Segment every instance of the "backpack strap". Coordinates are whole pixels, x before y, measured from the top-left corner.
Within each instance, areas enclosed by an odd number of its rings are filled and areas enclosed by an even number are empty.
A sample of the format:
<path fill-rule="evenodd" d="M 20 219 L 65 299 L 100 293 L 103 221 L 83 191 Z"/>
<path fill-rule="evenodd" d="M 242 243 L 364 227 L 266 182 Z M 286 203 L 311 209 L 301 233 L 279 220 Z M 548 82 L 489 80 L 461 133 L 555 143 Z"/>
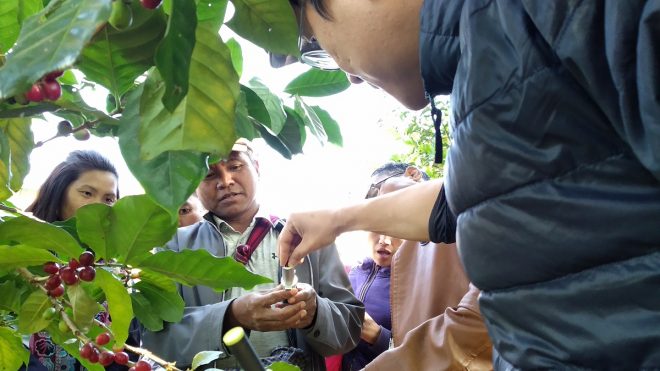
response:
<path fill-rule="evenodd" d="M 239 263 L 246 264 L 250 261 L 251 256 L 268 233 L 272 227 L 276 230 L 278 234 L 281 232 L 284 226 L 284 220 L 270 214 L 269 220 L 264 218 L 258 218 L 254 228 L 251 232 L 246 243 L 238 246 L 234 257 Z"/>

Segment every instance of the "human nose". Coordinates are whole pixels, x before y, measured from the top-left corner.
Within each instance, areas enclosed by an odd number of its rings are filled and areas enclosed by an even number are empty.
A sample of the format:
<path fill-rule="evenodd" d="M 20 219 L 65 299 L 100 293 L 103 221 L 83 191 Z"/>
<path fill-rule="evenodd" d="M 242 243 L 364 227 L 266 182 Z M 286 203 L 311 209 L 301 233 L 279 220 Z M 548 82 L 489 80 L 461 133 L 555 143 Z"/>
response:
<path fill-rule="evenodd" d="M 223 189 L 228 187 L 234 183 L 233 179 L 230 172 L 225 171 L 221 171 L 218 176 L 218 180 L 216 185 L 216 189 Z"/>
<path fill-rule="evenodd" d="M 379 242 L 379 244 L 384 245 L 391 245 L 392 242 L 390 237 L 388 236 L 380 235 Z"/>

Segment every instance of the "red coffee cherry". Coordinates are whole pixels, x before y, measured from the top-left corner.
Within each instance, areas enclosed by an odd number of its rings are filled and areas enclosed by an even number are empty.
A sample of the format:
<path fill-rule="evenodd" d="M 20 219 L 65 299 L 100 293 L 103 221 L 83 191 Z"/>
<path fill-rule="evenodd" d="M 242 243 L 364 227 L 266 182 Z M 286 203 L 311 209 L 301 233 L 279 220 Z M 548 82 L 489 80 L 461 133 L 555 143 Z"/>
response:
<path fill-rule="evenodd" d="M 94 347 L 91 343 L 87 343 L 83 345 L 83 346 L 80 350 L 80 356 L 85 359 L 89 359 L 89 356 L 92 354 Z"/>
<path fill-rule="evenodd" d="M 116 354 L 115 352 L 114 359 L 115 363 L 121 365 L 125 365 L 128 363 L 129 359 L 129 357 L 127 353 L 125 352 L 117 352 Z"/>
<path fill-rule="evenodd" d="M 105 345 L 109 343 L 111 339 L 110 335 L 107 332 L 99 334 L 96 338 L 96 344 L 99 345 Z"/>
<path fill-rule="evenodd" d="M 135 371 L 151 371 L 152 368 L 150 364 L 145 361 L 141 360 L 135 364 Z"/>
<path fill-rule="evenodd" d="M 74 258 L 72 258 L 69 262 L 69 267 L 75 270 L 76 269 L 80 267 L 80 263 Z"/>
<path fill-rule="evenodd" d="M 115 354 L 109 351 L 104 351 L 100 354 L 99 359 L 99 363 L 104 366 L 108 366 L 114 362 L 115 360 Z"/>
<path fill-rule="evenodd" d="M 43 267 L 44 272 L 48 273 L 49 274 L 56 274 L 58 273 L 60 268 L 59 264 L 58 264 L 54 262 L 46 262 Z"/>
<path fill-rule="evenodd" d="M 52 290 L 59 286 L 62 282 L 62 281 L 59 275 L 53 275 L 49 277 L 44 286 L 47 290 Z"/>
<path fill-rule="evenodd" d="M 43 81 L 41 85 L 42 85 L 42 89 L 44 97 L 48 100 L 54 101 L 58 100 L 61 96 L 62 91 L 59 83 L 53 79 L 49 81 Z"/>
<path fill-rule="evenodd" d="M 47 292 L 52 297 L 59 297 L 63 295 L 65 290 L 63 285 L 61 285 Z"/>
<path fill-rule="evenodd" d="M 81 268 L 78 274 L 80 279 L 84 281 L 89 282 L 93 281 L 95 277 L 95 270 L 93 267 L 87 266 L 82 268 Z"/>
<path fill-rule="evenodd" d="M 162 0 L 140 0 L 141 5 L 145 8 L 150 9 L 155 9 L 161 4 Z"/>
<path fill-rule="evenodd" d="M 82 266 L 91 266 L 93 265 L 95 261 L 95 257 L 93 253 L 89 251 L 85 251 L 80 255 L 78 260 Z"/>
<path fill-rule="evenodd" d="M 60 276 L 63 282 L 68 285 L 73 285 L 77 283 L 78 282 L 78 278 L 77 274 L 75 270 L 68 266 L 66 266 L 60 269 Z"/>
<path fill-rule="evenodd" d="M 99 358 L 100 356 L 99 351 L 95 348 L 93 348 L 91 353 L 88 359 L 90 363 L 95 363 L 99 362 Z"/>
<path fill-rule="evenodd" d="M 34 83 L 28 92 L 26 92 L 25 96 L 28 101 L 36 102 L 40 102 L 44 100 L 44 94 L 41 86 L 37 83 Z"/>
<path fill-rule="evenodd" d="M 59 77 L 63 75 L 64 71 L 53 71 L 44 76 L 43 80 L 44 79 L 46 81 L 53 81 L 57 79 Z"/>

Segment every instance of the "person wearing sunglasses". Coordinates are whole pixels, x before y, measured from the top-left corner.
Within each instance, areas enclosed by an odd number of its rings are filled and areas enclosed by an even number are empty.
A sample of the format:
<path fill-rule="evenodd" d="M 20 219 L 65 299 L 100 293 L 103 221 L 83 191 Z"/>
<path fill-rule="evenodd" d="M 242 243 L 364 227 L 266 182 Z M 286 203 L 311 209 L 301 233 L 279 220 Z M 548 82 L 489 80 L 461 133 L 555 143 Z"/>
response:
<path fill-rule="evenodd" d="M 306 263 L 296 268 L 293 288 L 281 286 L 281 271 L 277 256 L 277 236 L 284 222 L 262 210 L 258 196 L 260 166 L 251 143 L 241 138 L 234 145 L 227 159 L 209 165 L 208 172 L 195 192 L 207 212 L 202 221 L 180 228 L 165 247 L 173 251 L 204 250 L 217 257 L 230 257 L 250 271 L 273 280 L 248 289 L 236 287 L 218 293 L 208 286 L 178 287 L 185 304 L 183 319 L 177 323 L 167 323 L 161 331 L 144 331 L 142 344 L 148 349 L 157 350 L 160 356 L 176 363 L 180 369 L 190 368 L 197 352 L 222 350 L 222 357 L 209 366 L 232 371 L 239 368 L 238 360 L 221 342 L 224 333 L 239 325 L 247 332 L 251 343 L 264 366 L 283 361 L 296 365 L 303 371 L 324 369 L 324 356 L 345 353 L 357 345 L 365 307 L 354 296 L 335 245 L 308 256 Z"/>
<path fill-rule="evenodd" d="M 648 324 L 660 323 L 660 295 L 653 295 L 660 281 L 660 136 L 660 2 L 652 0 L 551 1 L 365 0 L 290 0 L 294 13 L 301 16 L 303 38 L 316 40 L 346 73 L 379 87 L 413 110 L 432 104 L 435 95 L 451 94 L 453 142 L 447 157 L 444 186 L 428 182 L 340 210 L 291 215 L 280 239 L 281 264 L 297 264 L 302 256 L 332 241 L 335 235 L 348 229 L 366 229 L 402 238 L 442 242 L 444 233 L 438 233 L 437 212 L 449 207 L 456 215 L 458 248 L 470 280 L 481 289 L 480 304 L 493 344 L 496 369 L 660 369 L 660 330 Z"/>

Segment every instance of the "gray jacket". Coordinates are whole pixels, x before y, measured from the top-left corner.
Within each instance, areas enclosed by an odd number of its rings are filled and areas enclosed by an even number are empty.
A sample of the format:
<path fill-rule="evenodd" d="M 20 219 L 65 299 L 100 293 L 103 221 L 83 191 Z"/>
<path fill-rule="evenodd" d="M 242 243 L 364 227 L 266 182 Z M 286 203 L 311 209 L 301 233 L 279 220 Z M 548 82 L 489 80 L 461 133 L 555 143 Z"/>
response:
<path fill-rule="evenodd" d="M 309 283 L 317 292 L 317 310 L 315 322 L 310 328 L 289 331 L 291 345 L 303 349 L 311 356 L 311 370 L 325 370 L 324 356 L 344 353 L 354 348 L 359 342 L 364 312 L 364 307 L 353 294 L 350 284 L 335 245 L 310 254 L 300 266 L 296 267 L 296 274 L 300 282 Z M 223 293 L 218 293 L 205 286 L 179 286 L 179 291 L 186 304 L 182 321 L 178 323 L 166 323 L 164 329 L 156 333 L 146 331 L 143 335 L 143 346 L 152 350 L 169 361 L 176 361 L 179 369 L 190 365 L 195 354 L 201 351 L 212 350 L 227 351 L 221 341 L 221 334 L 226 311 L 232 300 L 223 300 Z M 225 256 L 224 240 L 212 220 L 212 215 L 208 214 L 204 220 L 188 227 L 179 228 L 176 234 L 166 247 L 174 251 L 204 249 L 219 257 Z"/>

